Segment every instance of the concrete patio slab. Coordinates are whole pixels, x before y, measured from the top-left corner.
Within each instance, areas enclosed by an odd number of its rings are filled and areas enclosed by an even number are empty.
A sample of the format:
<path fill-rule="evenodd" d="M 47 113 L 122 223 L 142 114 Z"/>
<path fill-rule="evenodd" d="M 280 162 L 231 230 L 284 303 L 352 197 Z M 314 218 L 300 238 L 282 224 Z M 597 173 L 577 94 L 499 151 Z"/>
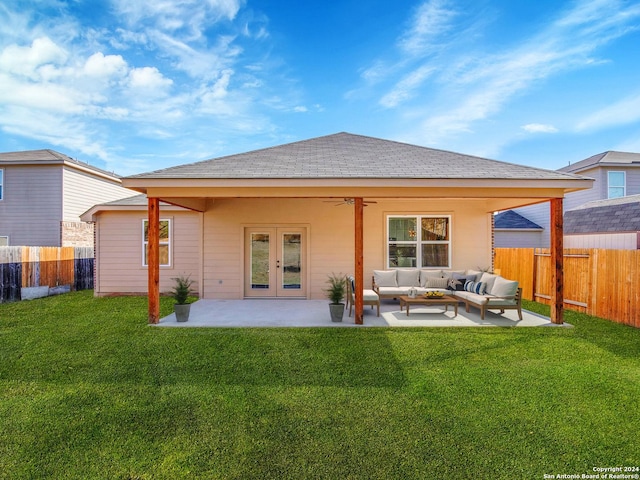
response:
<path fill-rule="evenodd" d="M 355 324 L 353 315 L 349 318 L 347 309 L 342 322 L 331 323 L 327 300 L 248 299 L 246 300 L 200 300 L 192 304 L 189 322 L 176 322 L 175 313 L 163 318 L 157 326 L 166 327 L 325 327 L 331 328 L 363 327 Z M 364 307 L 364 327 L 525 327 L 558 326 L 552 323 L 549 318 L 523 310 L 523 320 L 519 322 L 516 311 L 508 310 L 503 314 L 488 312 L 482 321 L 479 310 L 472 308 L 470 313 L 465 312 L 464 305 L 460 304 L 457 317 L 451 308 L 446 312 L 443 307 L 413 307 L 408 317 L 405 311 L 401 311 L 398 302 L 390 301 L 381 302 L 381 315 L 377 318 L 375 309 Z"/>

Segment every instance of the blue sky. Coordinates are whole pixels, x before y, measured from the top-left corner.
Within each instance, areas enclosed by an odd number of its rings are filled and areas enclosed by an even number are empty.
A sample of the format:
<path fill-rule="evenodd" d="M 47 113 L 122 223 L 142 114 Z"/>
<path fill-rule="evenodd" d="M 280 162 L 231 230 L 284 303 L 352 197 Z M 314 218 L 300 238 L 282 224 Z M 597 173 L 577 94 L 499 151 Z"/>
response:
<path fill-rule="evenodd" d="M 551 169 L 555 169 L 607 150 L 640 151 L 640 1 L 606 0 L 436 0 L 416 1 L 346 0 L 342 1 L 238 0 L 4 0 L 0 5 L 0 152 L 50 148 L 123 176 L 344 131 Z"/>

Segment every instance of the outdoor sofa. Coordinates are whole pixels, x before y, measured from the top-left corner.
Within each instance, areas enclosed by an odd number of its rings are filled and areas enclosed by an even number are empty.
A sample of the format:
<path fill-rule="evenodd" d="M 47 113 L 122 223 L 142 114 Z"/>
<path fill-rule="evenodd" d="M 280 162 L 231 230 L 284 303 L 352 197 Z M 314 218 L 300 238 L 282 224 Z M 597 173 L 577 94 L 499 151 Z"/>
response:
<path fill-rule="evenodd" d="M 451 295 L 465 303 L 466 311 L 470 312 L 470 305 L 480 309 L 481 319 L 485 319 L 486 310 L 499 310 L 502 314 L 507 309 L 517 309 L 519 319 L 522 320 L 521 299 L 521 289 L 516 281 L 506 279 L 499 275 L 475 270 L 454 271 L 444 270 L 393 269 L 391 270 L 374 270 L 372 281 L 372 288 L 380 299 L 388 298 L 395 299 L 402 295 L 409 295 L 411 288 L 415 289 L 417 296 L 430 291 L 436 291 Z"/>

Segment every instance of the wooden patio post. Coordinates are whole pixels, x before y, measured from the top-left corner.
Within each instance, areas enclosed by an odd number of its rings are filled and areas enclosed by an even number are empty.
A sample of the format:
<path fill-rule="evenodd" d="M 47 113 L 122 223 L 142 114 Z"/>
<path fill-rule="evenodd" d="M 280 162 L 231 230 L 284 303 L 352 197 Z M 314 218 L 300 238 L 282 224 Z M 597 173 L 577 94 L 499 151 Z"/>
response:
<path fill-rule="evenodd" d="M 355 293 L 355 324 L 363 325 L 363 310 L 364 306 L 363 301 L 364 277 L 363 266 L 363 213 L 364 209 L 363 198 L 354 198 L 355 210 Z"/>
<path fill-rule="evenodd" d="M 550 200 L 550 207 L 551 213 L 550 217 L 551 235 L 550 244 L 551 250 L 552 286 L 551 295 L 551 319 L 552 323 L 559 324 L 563 324 L 563 305 L 564 301 L 563 284 L 563 256 L 564 252 L 563 245 L 563 198 L 556 198 Z"/>
<path fill-rule="evenodd" d="M 159 277 L 160 273 L 159 264 L 159 202 L 159 198 L 148 198 L 148 250 L 147 254 L 148 272 L 148 322 L 156 325 L 159 321 L 160 300 L 159 285 Z"/>

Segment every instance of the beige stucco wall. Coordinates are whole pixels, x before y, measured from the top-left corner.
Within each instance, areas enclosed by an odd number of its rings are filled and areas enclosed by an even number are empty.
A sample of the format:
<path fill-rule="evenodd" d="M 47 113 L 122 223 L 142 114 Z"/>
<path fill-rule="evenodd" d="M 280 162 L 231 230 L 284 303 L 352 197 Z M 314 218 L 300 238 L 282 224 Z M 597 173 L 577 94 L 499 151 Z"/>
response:
<path fill-rule="evenodd" d="M 219 199 L 209 202 L 204 214 L 187 211 L 161 211 L 160 217 L 173 219 L 173 264 L 171 268 L 162 267 L 160 274 L 160 292 L 169 291 L 172 277 L 182 273 L 191 274 L 203 298 L 239 299 L 244 297 L 244 233 L 246 227 L 267 226 L 293 226 L 307 228 L 308 271 L 305 278 L 309 280 L 308 299 L 324 298 L 323 290 L 328 273 L 354 273 L 354 206 L 338 205 L 318 199 Z M 373 270 L 384 268 L 386 257 L 386 235 L 387 215 L 417 214 L 450 215 L 452 220 L 452 269 L 486 268 L 491 266 L 491 217 L 483 200 L 378 200 L 364 208 L 364 262 L 365 286 L 369 289 Z M 147 268 L 142 266 L 141 227 L 146 211 L 103 211 L 97 216 L 96 239 L 97 270 L 96 295 L 106 295 L 118 293 L 143 293 L 147 291 Z"/>
<path fill-rule="evenodd" d="M 96 266 L 95 295 L 129 294 L 146 293 L 148 289 L 148 268 L 143 266 L 142 235 L 142 221 L 147 218 L 146 210 L 138 211 L 102 211 L 98 217 L 95 230 L 96 246 Z M 199 291 L 201 280 L 200 256 L 201 252 L 201 214 L 189 211 L 165 211 L 161 209 L 160 218 L 171 220 L 171 250 L 172 261 L 170 267 L 160 267 L 160 292 L 168 292 L 172 285 L 172 278 L 183 274 L 188 275 L 195 281 L 194 288 Z"/>
<path fill-rule="evenodd" d="M 308 258 L 309 298 L 315 299 L 322 298 L 327 275 L 332 272 L 354 273 L 354 206 L 338 205 L 318 199 L 221 199 L 213 202 L 204 215 L 204 298 L 242 298 L 244 294 L 244 231 L 246 227 L 274 225 L 306 226 L 308 230 Z M 378 203 L 368 205 L 364 210 L 364 261 L 365 285 L 370 287 L 372 273 L 374 269 L 384 268 L 386 256 L 386 215 L 411 214 L 433 214 L 450 215 L 452 219 L 452 269 L 491 267 L 491 218 L 483 201 L 427 200 L 385 200 L 377 199 Z"/>

